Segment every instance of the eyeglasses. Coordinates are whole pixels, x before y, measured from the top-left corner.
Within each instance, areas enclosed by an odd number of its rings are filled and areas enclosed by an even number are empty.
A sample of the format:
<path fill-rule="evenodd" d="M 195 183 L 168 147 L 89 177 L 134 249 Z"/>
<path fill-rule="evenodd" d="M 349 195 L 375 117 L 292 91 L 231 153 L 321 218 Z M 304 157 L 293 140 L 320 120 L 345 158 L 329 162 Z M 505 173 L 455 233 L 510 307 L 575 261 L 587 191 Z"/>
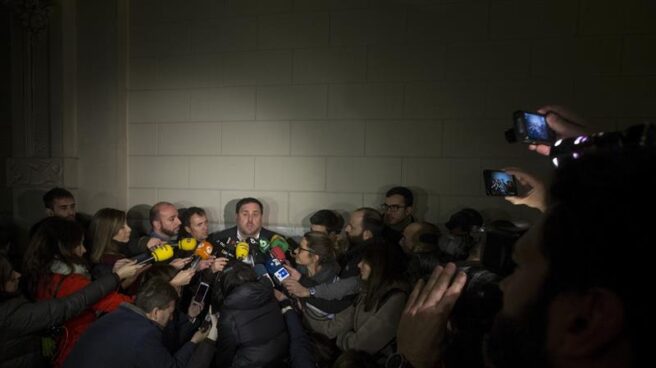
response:
<path fill-rule="evenodd" d="M 385 212 L 390 211 L 395 212 L 399 210 L 399 209 L 403 209 L 407 207 L 408 206 L 392 205 L 388 205 L 384 203 L 381 206 L 382 211 Z"/>
<path fill-rule="evenodd" d="M 314 254 L 315 252 L 310 249 L 304 248 L 299 246 L 300 247 L 296 248 L 298 254 L 299 253 L 302 251 L 305 251 L 309 253 Z"/>

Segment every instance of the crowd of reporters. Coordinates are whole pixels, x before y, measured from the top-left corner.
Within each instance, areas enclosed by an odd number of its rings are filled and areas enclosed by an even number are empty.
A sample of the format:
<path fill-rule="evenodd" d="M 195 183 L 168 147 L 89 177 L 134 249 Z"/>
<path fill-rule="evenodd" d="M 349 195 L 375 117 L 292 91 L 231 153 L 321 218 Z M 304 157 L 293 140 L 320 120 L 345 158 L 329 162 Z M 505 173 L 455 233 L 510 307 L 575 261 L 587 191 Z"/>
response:
<path fill-rule="evenodd" d="M 364 207 L 353 211 L 346 219 L 333 209 L 319 210 L 310 217 L 311 229 L 296 241 L 262 227 L 263 204 L 255 198 L 242 198 L 235 206 L 236 226 L 210 234 L 206 211 L 193 206 L 180 212 L 172 203 L 160 202 L 151 207 L 149 233 L 132 235 L 125 211 L 105 208 L 98 211 L 88 224 L 80 222 L 74 210 L 74 196 L 60 187 L 45 194 L 44 203 L 51 216 L 32 226 L 29 244 L 0 256 L 0 367 L 111 367 L 122 366 L 155 367 L 354 367 L 358 366 L 421 367 L 530 366 L 545 355 L 545 332 L 517 342 L 516 349 L 503 344 L 527 331 L 513 330 L 517 336 L 496 335 L 514 300 L 508 286 L 518 272 L 511 258 L 515 242 L 526 230 L 506 221 L 486 222 L 478 211 L 468 208 L 453 214 L 445 225 L 418 221 L 413 216 L 414 197 L 407 187 L 390 188 L 380 210 Z M 520 239 L 546 246 L 542 253 L 554 264 L 578 267 L 559 259 L 568 255 L 557 243 L 568 243 L 572 224 L 558 224 L 559 220 L 585 223 L 584 234 L 595 232 L 590 221 L 572 219 L 566 210 L 594 217 L 583 205 L 590 205 L 600 225 L 633 206 L 613 200 L 615 215 L 590 203 L 626 183 L 612 179 L 611 169 L 624 168 L 626 177 L 642 181 L 642 188 L 654 183 L 653 146 L 611 152 L 612 161 L 595 153 L 557 169 L 552 187 L 518 168 L 508 168 L 528 190 L 525 195 L 508 198 L 512 203 L 527 205 L 545 213 L 543 220 Z M 589 278 L 579 282 L 577 293 L 596 287 L 618 292 L 614 272 L 596 285 L 596 268 L 613 264 L 603 246 L 597 254 L 580 244 L 572 244 L 575 262 L 588 262 Z M 566 110 L 553 109 L 549 123 L 561 138 L 580 133 L 579 126 L 569 127 Z M 538 298 L 541 308 L 562 292 L 571 292 L 558 277 L 544 300 Z M 618 367 L 641 361 L 642 350 L 631 334 L 631 356 Z M 628 315 L 619 312 L 628 322 L 622 328 L 634 328 L 635 315 Z M 608 237 L 620 241 L 616 229 L 602 228 Z M 546 145 L 531 145 L 538 153 L 549 154 Z M 640 316 L 643 311 L 626 302 L 627 310 Z M 596 179 L 604 183 L 586 193 L 587 186 Z M 644 202 L 653 205 L 653 193 L 644 193 Z M 526 355 L 522 349 L 527 345 L 540 345 Z M 629 158 L 643 167 L 626 166 Z M 584 235 L 571 235 L 583 244 Z"/>

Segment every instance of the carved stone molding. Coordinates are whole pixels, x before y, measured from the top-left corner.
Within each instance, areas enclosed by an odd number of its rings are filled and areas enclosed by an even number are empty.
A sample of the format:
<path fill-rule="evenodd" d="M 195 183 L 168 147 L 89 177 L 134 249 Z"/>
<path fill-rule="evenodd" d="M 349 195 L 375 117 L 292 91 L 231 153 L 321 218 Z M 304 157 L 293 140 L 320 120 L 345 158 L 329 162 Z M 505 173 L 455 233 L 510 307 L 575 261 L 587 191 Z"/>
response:
<path fill-rule="evenodd" d="M 29 158 L 23 159 L 12 158 L 7 160 L 7 186 L 12 187 L 51 187 L 64 185 L 64 159 L 33 159 Z"/>

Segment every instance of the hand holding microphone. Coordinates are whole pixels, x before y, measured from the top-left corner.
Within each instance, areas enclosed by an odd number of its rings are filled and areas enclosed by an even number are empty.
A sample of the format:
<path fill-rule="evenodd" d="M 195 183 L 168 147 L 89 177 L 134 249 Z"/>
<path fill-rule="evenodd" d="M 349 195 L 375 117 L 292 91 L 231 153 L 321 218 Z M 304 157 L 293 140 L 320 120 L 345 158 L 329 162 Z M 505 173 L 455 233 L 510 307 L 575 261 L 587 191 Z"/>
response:
<path fill-rule="evenodd" d="M 162 244 L 162 240 L 157 238 L 150 238 L 147 243 L 146 246 L 149 251 L 153 251 L 156 247 Z"/>
<path fill-rule="evenodd" d="M 120 280 L 124 280 L 133 277 L 138 274 L 138 272 L 142 269 L 144 265 L 136 263 L 138 262 L 126 258 L 124 259 L 118 260 L 115 264 L 113 268 L 113 272 L 116 273 Z"/>
<path fill-rule="evenodd" d="M 191 257 L 188 257 L 184 258 L 177 258 L 173 260 L 168 264 L 172 266 L 177 270 L 181 270 L 186 265 L 190 263 L 192 259 Z"/>
<path fill-rule="evenodd" d="M 208 261 L 202 268 L 199 262 L 209 260 L 213 257 L 212 253 L 214 248 L 212 244 L 204 240 L 195 250 L 194 254 L 192 258 L 191 264 L 189 268 L 196 269 L 204 269 L 210 266 L 209 265 Z"/>
<path fill-rule="evenodd" d="M 287 264 L 284 265 L 285 269 L 289 272 L 291 280 L 299 281 L 300 280 L 302 276 L 300 272 L 296 269 L 287 263 Z"/>
<path fill-rule="evenodd" d="M 219 257 L 214 260 L 210 267 L 211 267 L 213 273 L 222 272 L 230 259 L 223 257 Z"/>

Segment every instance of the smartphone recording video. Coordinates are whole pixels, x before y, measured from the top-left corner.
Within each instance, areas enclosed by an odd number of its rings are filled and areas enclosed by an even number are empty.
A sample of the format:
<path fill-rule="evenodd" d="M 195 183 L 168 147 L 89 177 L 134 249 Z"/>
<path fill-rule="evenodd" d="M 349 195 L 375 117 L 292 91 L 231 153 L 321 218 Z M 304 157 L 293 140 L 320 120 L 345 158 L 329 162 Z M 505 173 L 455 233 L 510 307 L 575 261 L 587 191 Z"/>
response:
<path fill-rule="evenodd" d="M 209 289 L 209 284 L 205 283 L 206 282 L 201 282 L 193 299 L 193 302 L 198 304 L 202 304 L 203 303 Z"/>
<path fill-rule="evenodd" d="M 483 172 L 486 191 L 487 196 L 516 196 L 518 195 L 516 179 L 513 175 L 501 170 L 485 170 Z"/>
<path fill-rule="evenodd" d="M 514 124 L 514 132 L 516 139 L 525 143 L 536 144 L 540 143 L 545 144 L 552 144 L 555 140 L 555 134 L 551 128 L 547 125 L 546 115 L 523 111 L 516 111 L 513 116 Z"/>

